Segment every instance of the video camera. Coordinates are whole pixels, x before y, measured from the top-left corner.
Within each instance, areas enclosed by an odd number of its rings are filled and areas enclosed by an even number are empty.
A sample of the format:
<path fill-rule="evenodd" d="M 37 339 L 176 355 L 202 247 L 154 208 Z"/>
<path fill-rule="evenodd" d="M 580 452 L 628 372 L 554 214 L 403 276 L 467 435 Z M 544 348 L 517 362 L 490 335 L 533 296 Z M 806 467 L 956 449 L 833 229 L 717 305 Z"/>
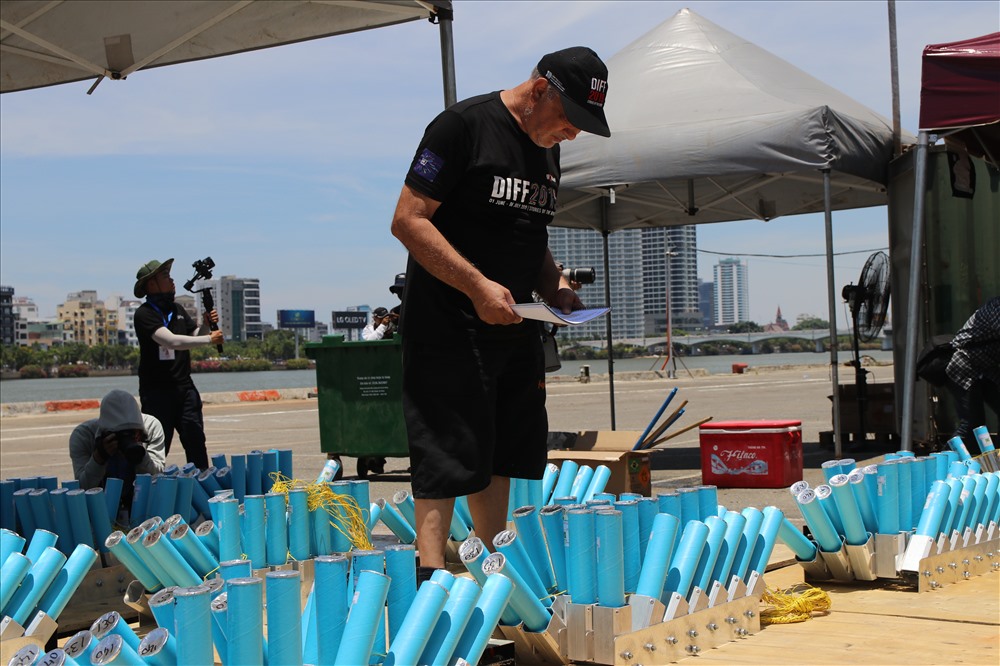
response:
<path fill-rule="evenodd" d="M 199 280 L 209 280 L 213 278 L 212 270 L 215 266 L 215 263 L 210 256 L 204 259 L 195 261 L 192 265 L 195 270 L 195 275 L 183 285 L 186 290 L 193 293 L 201 293 L 206 312 L 210 312 L 215 308 L 210 286 L 197 290 L 194 289 L 195 282 Z M 210 329 L 213 331 L 218 330 L 218 326 L 216 322 L 210 322 Z M 224 354 L 223 345 L 219 344 L 216 347 L 219 353 Z"/>
<path fill-rule="evenodd" d="M 126 459 L 131 465 L 135 465 L 141 462 L 147 451 L 141 442 L 136 441 L 135 431 L 131 430 L 123 430 L 114 433 L 116 438 L 119 450 Z"/>
<path fill-rule="evenodd" d="M 591 284 L 595 282 L 596 278 L 596 270 L 592 267 L 587 268 L 565 268 L 561 270 L 561 275 L 571 282 L 576 282 L 580 284 Z"/>

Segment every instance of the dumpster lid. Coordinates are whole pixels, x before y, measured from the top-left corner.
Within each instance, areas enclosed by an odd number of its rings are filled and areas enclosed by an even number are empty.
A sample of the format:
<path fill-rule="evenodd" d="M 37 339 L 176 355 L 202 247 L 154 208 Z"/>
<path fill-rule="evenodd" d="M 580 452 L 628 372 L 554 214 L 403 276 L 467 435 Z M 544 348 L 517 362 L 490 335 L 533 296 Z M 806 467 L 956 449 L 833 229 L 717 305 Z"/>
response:
<path fill-rule="evenodd" d="M 801 428 L 801 420 L 741 420 L 739 421 L 714 421 L 706 423 L 700 426 L 700 430 L 756 430 L 761 429 L 792 428 Z"/>

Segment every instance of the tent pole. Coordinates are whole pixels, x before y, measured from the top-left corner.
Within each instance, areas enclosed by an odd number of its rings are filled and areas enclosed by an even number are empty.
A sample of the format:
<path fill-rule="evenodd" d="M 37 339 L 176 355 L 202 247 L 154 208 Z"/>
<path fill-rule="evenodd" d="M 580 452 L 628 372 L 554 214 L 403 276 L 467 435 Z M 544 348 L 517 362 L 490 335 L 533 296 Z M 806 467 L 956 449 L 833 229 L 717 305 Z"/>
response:
<path fill-rule="evenodd" d="M 834 456 L 838 459 L 842 457 L 839 379 L 838 372 L 836 298 L 834 280 L 832 214 L 831 173 L 829 168 L 823 170 L 824 211 L 826 246 L 827 281 L 829 316 L 830 344 L 830 359 L 832 388 L 833 414 Z"/>
<path fill-rule="evenodd" d="M 445 109 L 457 102 L 453 32 L 453 9 L 438 7 L 436 13 L 439 25 L 440 41 Z"/>
<path fill-rule="evenodd" d="M 917 335 L 919 326 L 919 300 L 923 234 L 928 136 L 927 131 L 919 131 L 914 162 L 914 197 L 907 299 L 907 315 L 904 323 L 906 330 L 904 353 L 904 363 L 901 434 L 901 448 L 905 451 L 912 451 L 912 416 L 914 401 Z"/>
<path fill-rule="evenodd" d="M 601 229 L 603 245 L 605 307 L 611 308 L 610 279 L 609 240 L 609 208 L 610 204 L 609 197 L 601 196 Z M 608 370 L 609 384 L 611 431 L 616 430 L 616 417 L 614 379 L 614 362 L 612 320 L 610 312 L 605 316 L 606 328 Z"/>

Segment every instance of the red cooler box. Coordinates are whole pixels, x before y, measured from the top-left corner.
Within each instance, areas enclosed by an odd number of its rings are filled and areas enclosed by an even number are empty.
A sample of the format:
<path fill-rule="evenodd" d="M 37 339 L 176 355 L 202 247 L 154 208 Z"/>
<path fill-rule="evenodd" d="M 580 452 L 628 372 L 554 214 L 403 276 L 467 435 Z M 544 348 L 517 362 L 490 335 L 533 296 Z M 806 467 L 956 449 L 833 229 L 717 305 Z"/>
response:
<path fill-rule="evenodd" d="M 802 438 L 801 421 L 789 420 L 773 420 L 769 421 L 744 421 L 710 422 L 700 426 L 701 463 L 703 483 L 723 487 L 758 488 L 776 488 L 788 486 L 803 478 Z"/>

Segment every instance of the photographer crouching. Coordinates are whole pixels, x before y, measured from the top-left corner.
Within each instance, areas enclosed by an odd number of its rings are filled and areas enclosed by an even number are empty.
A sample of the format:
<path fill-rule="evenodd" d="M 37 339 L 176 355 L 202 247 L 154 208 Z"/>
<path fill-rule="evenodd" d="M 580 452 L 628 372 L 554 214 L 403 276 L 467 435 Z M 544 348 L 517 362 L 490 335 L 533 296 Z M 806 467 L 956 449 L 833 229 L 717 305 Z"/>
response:
<path fill-rule="evenodd" d="M 162 472 L 165 466 L 164 435 L 160 422 L 152 415 L 142 414 L 134 397 L 124 390 L 112 390 L 101 401 L 99 418 L 86 421 L 77 426 L 70 436 L 69 447 L 74 476 L 83 490 L 104 486 L 108 477 L 122 478 L 123 484 L 121 506 L 127 510 L 131 507 L 135 474 L 156 474 Z"/>

